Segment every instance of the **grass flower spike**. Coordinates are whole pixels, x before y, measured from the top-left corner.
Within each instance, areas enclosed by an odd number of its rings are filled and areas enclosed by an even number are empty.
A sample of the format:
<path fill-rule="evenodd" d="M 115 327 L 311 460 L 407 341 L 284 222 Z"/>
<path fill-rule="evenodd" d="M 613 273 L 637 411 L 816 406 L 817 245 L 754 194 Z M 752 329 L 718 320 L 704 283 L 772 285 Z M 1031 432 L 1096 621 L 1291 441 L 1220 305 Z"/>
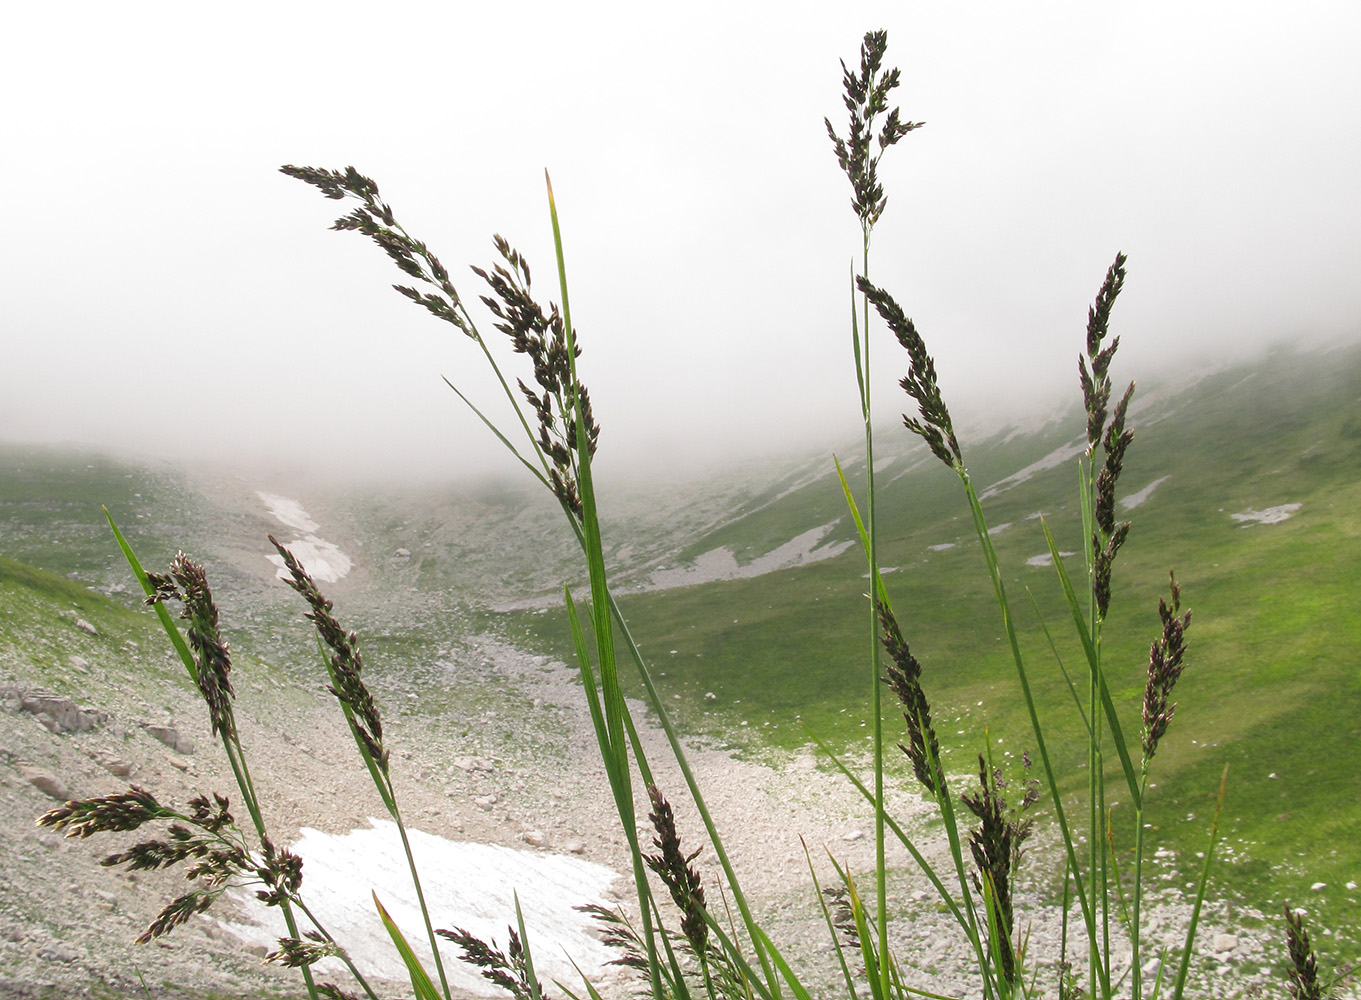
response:
<path fill-rule="evenodd" d="M 196 682 L 208 708 L 212 733 L 235 739 L 235 727 L 231 702 L 234 693 L 229 678 L 231 664 L 228 644 L 220 635 L 217 612 L 203 567 L 179 551 L 166 574 L 147 573 L 148 578 L 156 592 L 145 601 L 149 606 L 172 598 L 183 602 L 181 618 L 189 622 L 188 640 L 197 662 Z"/>
<path fill-rule="evenodd" d="M 1159 614 L 1163 628 L 1161 637 L 1153 642 L 1150 651 L 1147 682 L 1144 699 L 1142 736 L 1143 766 L 1146 771 L 1161 738 L 1166 732 L 1176 705 L 1169 702 L 1170 695 L 1184 668 L 1183 660 L 1186 649 L 1185 633 L 1190 624 L 1192 614 L 1189 610 L 1179 617 L 1181 591 L 1174 575 L 1170 575 L 1170 604 L 1163 599 L 1159 599 Z"/>

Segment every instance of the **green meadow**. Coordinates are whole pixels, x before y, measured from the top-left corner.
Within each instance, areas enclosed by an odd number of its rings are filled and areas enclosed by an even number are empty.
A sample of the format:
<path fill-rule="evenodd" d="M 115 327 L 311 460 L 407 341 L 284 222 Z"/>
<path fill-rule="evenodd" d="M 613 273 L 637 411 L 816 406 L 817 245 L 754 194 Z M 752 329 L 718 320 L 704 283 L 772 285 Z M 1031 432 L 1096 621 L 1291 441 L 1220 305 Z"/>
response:
<path fill-rule="evenodd" d="M 1274 354 L 1258 364 L 1231 367 L 1174 393 L 1158 391 L 1138 419 L 1122 482 L 1126 494 L 1163 479 L 1142 504 L 1116 513 L 1135 525 L 1116 565 L 1115 595 L 1103 640 L 1108 675 L 1127 728 L 1137 730 L 1150 643 L 1159 633 L 1157 606 L 1173 567 L 1193 616 L 1187 669 L 1176 692 L 1177 713 L 1155 761 L 1147 814 L 1154 843 L 1187 858 L 1203 850 L 1221 774 L 1229 766 L 1225 829 L 1231 851 L 1215 873 L 1215 890 L 1273 917 L 1285 900 L 1302 906 L 1354 946 L 1361 938 L 1361 893 L 1343 887 L 1361 876 L 1361 782 L 1354 753 L 1361 744 L 1361 602 L 1361 351 L 1318 355 Z M 834 558 L 761 576 L 623 596 L 619 602 L 684 731 L 707 734 L 750 754 L 802 748 L 813 735 L 850 751 L 868 741 L 863 614 L 868 589 L 862 552 L 855 545 Z M 950 774 L 971 774 L 985 726 L 998 755 L 1032 752 L 1030 725 L 965 505 L 952 474 L 933 461 L 894 478 L 925 450 L 918 446 L 879 470 L 880 561 L 906 635 L 923 667 L 923 685 L 932 699 Z M 1085 745 L 1059 661 L 1081 686 L 1083 665 L 1053 568 L 1026 564 L 1047 550 L 1037 514 L 1042 512 L 1074 572 L 1081 572 L 1075 456 L 983 500 L 1013 596 L 1043 723 L 1059 747 L 1055 762 L 1072 792 L 1085 785 Z M 720 545 L 749 558 L 816 525 L 840 518 L 828 538 L 851 540 L 853 531 L 830 460 L 825 479 L 742 517 L 688 547 L 690 556 Z M 1021 437 L 1003 435 L 964 446 L 972 477 L 983 489 L 1081 435 L 1077 411 L 1067 421 Z M 559 656 L 569 656 L 563 615 L 537 611 L 506 615 L 507 632 Z M 1274 525 L 1233 519 L 1232 514 L 1298 503 L 1295 515 Z M 1124 788 L 1112 761 L 1111 788 Z M 900 757 L 898 780 L 911 777 Z"/>

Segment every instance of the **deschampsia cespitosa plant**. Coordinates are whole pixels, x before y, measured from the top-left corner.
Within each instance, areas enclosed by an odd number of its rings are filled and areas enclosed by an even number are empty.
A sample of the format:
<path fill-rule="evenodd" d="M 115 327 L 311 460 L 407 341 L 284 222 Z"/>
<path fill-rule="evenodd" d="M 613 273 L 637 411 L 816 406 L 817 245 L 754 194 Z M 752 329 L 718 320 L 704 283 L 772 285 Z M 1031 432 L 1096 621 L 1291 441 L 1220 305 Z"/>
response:
<path fill-rule="evenodd" d="M 913 970 L 913 942 L 893 935 L 886 842 L 894 837 L 926 875 L 969 957 L 972 998 L 1183 997 L 1219 821 L 1215 813 L 1188 933 L 1173 955 L 1160 942 L 1158 977 L 1146 984 L 1144 813 L 1151 763 L 1177 708 L 1170 697 L 1186 665 L 1190 622 L 1175 575 L 1157 609 L 1162 628 L 1151 644 L 1136 742 L 1126 739 L 1121 705 L 1108 687 L 1101 635 L 1114 597 L 1114 566 L 1132 526 L 1115 518 L 1118 483 L 1134 435 L 1128 424 L 1133 383 L 1114 404 L 1111 373 L 1120 338 L 1109 336 L 1112 312 L 1126 279 L 1126 258 L 1116 255 L 1090 308 L 1078 368 L 1087 439 L 1079 464 L 1084 572 L 1071 577 L 1046 523 L 1043 529 L 1085 669 L 1069 685 L 1086 740 L 1086 787 L 1078 791 L 1058 772 L 1029 678 L 1037 668 L 1022 649 L 1000 562 L 925 340 L 888 288 L 869 280 L 870 236 L 889 204 L 879 169 L 884 152 L 920 126 L 889 105 L 901 73 L 885 66 L 887 34 L 871 31 L 862 42 L 859 67 L 842 66 L 843 102 L 850 118 L 844 137 L 827 121 L 836 162 L 852 185 L 852 209 L 861 228 L 860 266 L 852 281 L 851 338 L 865 434 L 865 480 L 860 497 L 837 467 L 868 566 L 866 677 L 873 731 L 873 786 L 822 744 L 874 813 L 876 861 L 872 892 L 860 892 L 859 874 L 831 859 L 838 883 L 814 888 L 847 997 L 892 1000 L 923 994 Z M 286 166 L 281 171 L 353 206 L 331 228 L 359 233 L 380 248 L 406 277 L 394 290 L 474 342 L 497 379 L 509 421 L 498 421 L 449 385 L 557 501 L 582 550 L 591 593 L 584 604 L 564 588 L 576 659 L 621 832 L 628 845 L 636 894 L 633 912 L 587 908 L 653 1000 L 810 998 L 831 989 L 802 955 L 786 955 L 755 917 L 686 757 L 685 747 L 611 593 L 591 471 L 601 433 L 576 365 L 582 353 L 571 317 L 563 246 L 551 184 L 547 192 L 558 276 L 558 302 L 537 299 L 527 258 L 498 234 L 493 264 L 470 269 L 486 291 L 477 297 L 499 337 L 485 337 L 449 272 L 430 248 L 403 228 L 375 182 L 357 170 Z M 1023 753 L 1020 774 L 996 765 L 986 744 L 973 774 L 950 774 L 929 698 L 931 636 L 913 637 L 913 609 L 894 606 L 878 561 L 873 411 L 870 390 L 873 317 L 906 355 L 901 386 L 911 403 L 901 422 L 959 482 L 977 536 L 1029 719 L 1035 754 Z M 54 808 L 38 821 L 76 838 L 164 824 L 163 833 L 108 856 L 103 863 L 138 869 L 183 865 L 192 890 L 170 901 L 138 941 L 152 940 L 212 905 L 229 886 L 254 886 L 260 900 L 283 911 L 290 930 L 267 960 L 300 969 L 310 997 L 355 998 L 340 985 L 314 982 L 309 968 L 322 958 L 340 958 L 370 1000 L 379 996 L 305 903 L 302 859 L 273 843 L 265 828 L 233 714 L 230 653 L 203 568 L 180 553 L 165 574 L 147 574 L 115 525 L 121 547 L 208 708 L 210 730 L 226 752 L 254 832 L 238 826 L 224 795 L 195 797 L 181 814 L 141 788 Z M 366 769 L 402 836 L 437 973 L 429 975 L 376 895 L 375 906 L 422 1000 L 451 999 L 439 942 L 457 944 L 463 960 L 518 1000 L 545 998 L 518 903 L 505 950 L 460 928 L 434 928 L 407 840 L 379 707 L 368 687 L 359 637 L 342 626 L 300 559 L 270 536 L 291 586 L 307 605 L 328 683 Z M 1039 912 L 1035 901 L 1018 899 L 1018 875 L 1043 809 L 1051 813 L 1058 847 L 1048 866 L 1081 912 L 1071 943 L 1066 908 L 1058 953 L 1035 954 L 1025 931 Z M 899 745 L 915 783 L 936 808 L 950 859 L 940 871 L 884 805 L 890 773 L 881 697 L 886 688 L 898 702 L 905 731 Z M 634 671 L 680 769 L 685 787 L 668 793 L 702 821 L 705 840 L 682 849 L 671 799 L 658 788 L 624 696 L 616 650 Z M 1287 910 L 1291 994 L 1305 999 L 1326 996 L 1299 915 Z M 1108 763 L 1117 764 L 1131 807 L 1116 814 L 1105 784 Z M 694 864 L 701 851 L 713 855 L 724 877 L 706 888 Z M 640 807 L 655 833 L 648 845 L 639 831 Z M 184 635 L 163 605 L 181 603 Z M 506 374 L 522 355 L 529 363 L 524 377 Z"/>

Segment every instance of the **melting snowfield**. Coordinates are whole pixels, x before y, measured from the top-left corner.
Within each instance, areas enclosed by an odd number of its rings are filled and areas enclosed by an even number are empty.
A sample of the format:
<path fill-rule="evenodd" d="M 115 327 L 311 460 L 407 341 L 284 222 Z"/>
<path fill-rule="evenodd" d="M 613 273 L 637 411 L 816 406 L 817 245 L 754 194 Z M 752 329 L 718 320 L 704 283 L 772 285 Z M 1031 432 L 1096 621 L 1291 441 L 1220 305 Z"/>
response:
<path fill-rule="evenodd" d="M 1254 523 L 1273 524 L 1282 522 L 1290 518 L 1302 507 L 1302 503 L 1291 503 L 1282 505 L 1270 507 L 1260 511 L 1249 508 L 1247 511 L 1231 514 L 1232 519 L 1247 526 Z"/>
<path fill-rule="evenodd" d="M 851 546 L 853 542 L 840 542 L 823 545 L 819 544 L 837 522 L 833 521 L 805 532 L 746 564 L 739 564 L 733 552 L 726 547 L 714 549 L 700 555 L 689 566 L 655 570 L 644 590 L 658 590 L 723 580 L 755 577 L 793 566 L 819 561 L 836 556 Z"/>
<path fill-rule="evenodd" d="M 516 850 L 504 846 L 453 841 L 409 828 L 408 833 L 426 900 L 437 901 L 430 914 L 435 928 L 462 928 L 505 951 L 517 892 L 539 979 L 579 985 L 580 979 L 566 956 L 592 976 L 614 955 L 590 932 L 591 920 L 572 908 L 587 903 L 609 905 L 604 895 L 618 874 L 603 866 L 568 856 Z M 434 978 L 435 971 L 398 829 L 393 822 L 371 819 L 372 828 L 334 836 L 307 827 L 291 849 L 303 858 L 304 887 L 308 905 L 335 938 L 342 942 L 362 973 L 397 981 L 407 980 L 405 969 L 377 915 L 372 896 L 376 894 Z M 245 942 L 275 949 L 277 938 L 288 934 L 279 911 L 261 906 L 248 891 L 237 893 L 251 919 L 222 925 Z M 458 948 L 443 942 L 440 949 L 451 986 L 481 995 L 501 995 L 473 967 L 457 960 Z M 343 968 L 337 959 L 328 959 L 319 969 L 339 973 Z"/>
<path fill-rule="evenodd" d="M 1163 476 L 1153 481 L 1137 492 L 1121 498 L 1119 502 L 1123 509 L 1134 509 L 1147 501 L 1157 487 L 1170 478 L 1169 476 Z"/>
<path fill-rule="evenodd" d="M 304 534 L 284 543 L 315 581 L 332 583 L 344 578 L 353 566 L 351 559 L 334 544 L 317 536 L 320 526 L 313 521 L 298 501 L 282 496 L 257 491 L 257 496 L 261 499 L 274 517 L 282 524 Z M 274 554 L 266 557 L 277 567 L 276 576 L 286 580 L 289 575 L 281 556 Z"/>

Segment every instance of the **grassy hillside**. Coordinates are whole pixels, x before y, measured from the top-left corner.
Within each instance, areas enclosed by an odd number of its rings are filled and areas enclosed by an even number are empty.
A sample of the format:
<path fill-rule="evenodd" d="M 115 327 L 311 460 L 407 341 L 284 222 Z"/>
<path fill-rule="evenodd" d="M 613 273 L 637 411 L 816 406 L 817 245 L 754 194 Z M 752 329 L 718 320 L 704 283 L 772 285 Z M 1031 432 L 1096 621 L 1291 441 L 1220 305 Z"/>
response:
<path fill-rule="evenodd" d="M 1352 756 L 1361 736 L 1361 502 L 1361 351 L 1272 356 L 1265 363 L 1221 372 L 1175 394 L 1163 394 L 1141 412 L 1122 482 L 1126 496 L 1160 480 L 1143 504 L 1122 513 L 1136 524 L 1117 564 L 1117 585 L 1105 642 L 1106 663 L 1128 727 L 1137 730 L 1149 644 L 1158 634 L 1156 603 L 1174 566 L 1193 614 L 1189 667 L 1175 695 L 1181 707 L 1155 763 L 1149 819 L 1156 841 L 1186 859 L 1202 849 L 1221 771 L 1230 766 L 1226 827 L 1233 865 L 1219 869 L 1220 888 L 1270 914 L 1286 899 L 1303 905 L 1354 944 L 1361 938 L 1361 893 L 1343 888 L 1361 875 L 1361 785 Z M 863 557 L 854 548 L 834 559 L 759 577 L 628 596 L 621 603 L 683 726 L 749 747 L 803 745 L 811 732 L 846 748 L 865 740 L 868 697 Z M 893 468 L 912 464 L 910 449 L 880 471 L 881 562 L 897 569 L 885 579 L 926 678 L 954 773 L 969 772 L 987 726 L 995 750 L 1018 756 L 1034 742 L 965 504 L 953 475 L 933 461 L 895 480 Z M 1068 459 L 984 500 L 1014 601 L 1037 606 L 1020 623 L 1043 718 L 1062 737 L 1056 763 L 1070 788 L 1086 782 L 1066 685 L 1047 644 L 1041 620 L 1062 640 L 1066 615 L 1053 569 L 1026 563 L 1047 550 L 1036 514 L 1042 512 L 1064 551 L 1082 552 L 1076 513 L 1076 459 Z M 755 555 L 807 528 L 840 517 L 834 536 L 852 538 L 839 487 L 830 475 L 689 545 L 691 555 L 719 545 Z M 1077 416 L 1015 441 L 1002 435 L 966 447 L 965 457 L 980 488 L 997 482 L 1082 434 Z M 509 631 L 567 655 L 562 615 L 555 611 L 508 618 Z M 1233 514 L 1299 503 L 1295 516 L 1274 525 L 1235 520 Z M 1080 651 L 1061 642 L 1058 653 L 1071 670 L 1081 668 Z M 1080 572 L 1080 554 L 1068 560 L 1069 571 Z"/>
<path fill-rule="evenodd" d="M 1221 770 L 1231 767 L 1220 890 L 1270 915 L 1287 897 L 1336 933 L 1316 941 L 1325 952 L 1351 959 L 1361 933 L 1361 894 L 1343 887 L 1361 878 L 1361 787 L 1352 758 L 1361 737 L 1361 474 L 1361 349 L 1315 355 L 1280 354 L 1185 385 L 1143 392 L 1121 490 L 1126 497 L 1158 484 L 1128 516 L 1136 526 L 1119 559 L 1105 651 L 1113 689 L 1129 728 L 1136 728 L 1149 644 L 1158 632 L 1156 606 L 1173 566 L 1194 616 L 1189 664 L 1175 695 L 1181 707 L 1155 763 L 1149 818 L 1155 843 L 1175 852 L 1183 883 L 1204 840 Z M 276 530 L 253 491 L 288 488 L 241 479 L 215 480 L 74 451 L 0 446 L 0 601 L 0 665 L 20 663 L 46 686 L 73 693 L 86 683 L 69 658 L 152 664 L 167 683 L 185 683 L 147 630 L 99 507 L 106 503 L 152 566 L 182 547 L 208 562 L 234 643 L 295 677 L 316 668 L 296 622 L 301 609 L 264 562 L 266 530 Z M 486 678 L 471 672 L 453 687 L 444 668 L 470 630 L 492 628 L 520 644 L 571 660 L 556 588 L 581 571 L 553 505 L 515 485 L 461 490 L 312 488 L 297 493 L 326 536 L 355 557 L 352 576 L 328 589 L 346 623 L 364 633 L 376 683 L 424 691 L 417 704 L 451 712 L 486 699 Z M 854 547 L 836 557 L 750 578 L 624 594 L 621 604 L 683 728 L 758 753 L 802 747 L 812 732 L 845 749 L 862 747 L 868 734 L 864 562 Z M 880 444 L 881 565 L 907 636 L 921 661 L 952 774 L 968 773 L 987 729 L 995 753 L 1017 757 L 1034 743 L 958 483 L 902 430 L 889 428 Z M 965 458 L 980 489 L 1016 608 L 1042 717 L 1058 742 L 1055 761 L 1069 789 L 1086 783 L 1069 693 L 1041 625 L 1050 624 L 1068 669 L 1080 669 L 1080 653 L 1063 637 L 1066 614 L 1052 568 L 1027 562 L 1045 551 L 1040 512 L 1065 551 L 1080 552 L 1073 445 L 1082 429 L 1076 411 L 1069 419 L 966 443 Z M 776 463 L 719 481 L 672 487 L 649 501 L 646 489 L 607 491 L 606 545 L 617 580 L 636 588 L 658 568 L 680 566 L 721 547 L 744 566 L 808 530 L 831 524 L 824 543 L 855 538 L 829 458 L 822 463 Z M 1268 525 L 1231 515 L 1299 503 L 1291 518 Z M 509 612 L 493 609 L 536 596 L 543 605 Z M 859 490 L 864 470 L 849 458 L 847 472 Z M 74 626 L 75 616 L 94 624 L 97 638 Z"/>

